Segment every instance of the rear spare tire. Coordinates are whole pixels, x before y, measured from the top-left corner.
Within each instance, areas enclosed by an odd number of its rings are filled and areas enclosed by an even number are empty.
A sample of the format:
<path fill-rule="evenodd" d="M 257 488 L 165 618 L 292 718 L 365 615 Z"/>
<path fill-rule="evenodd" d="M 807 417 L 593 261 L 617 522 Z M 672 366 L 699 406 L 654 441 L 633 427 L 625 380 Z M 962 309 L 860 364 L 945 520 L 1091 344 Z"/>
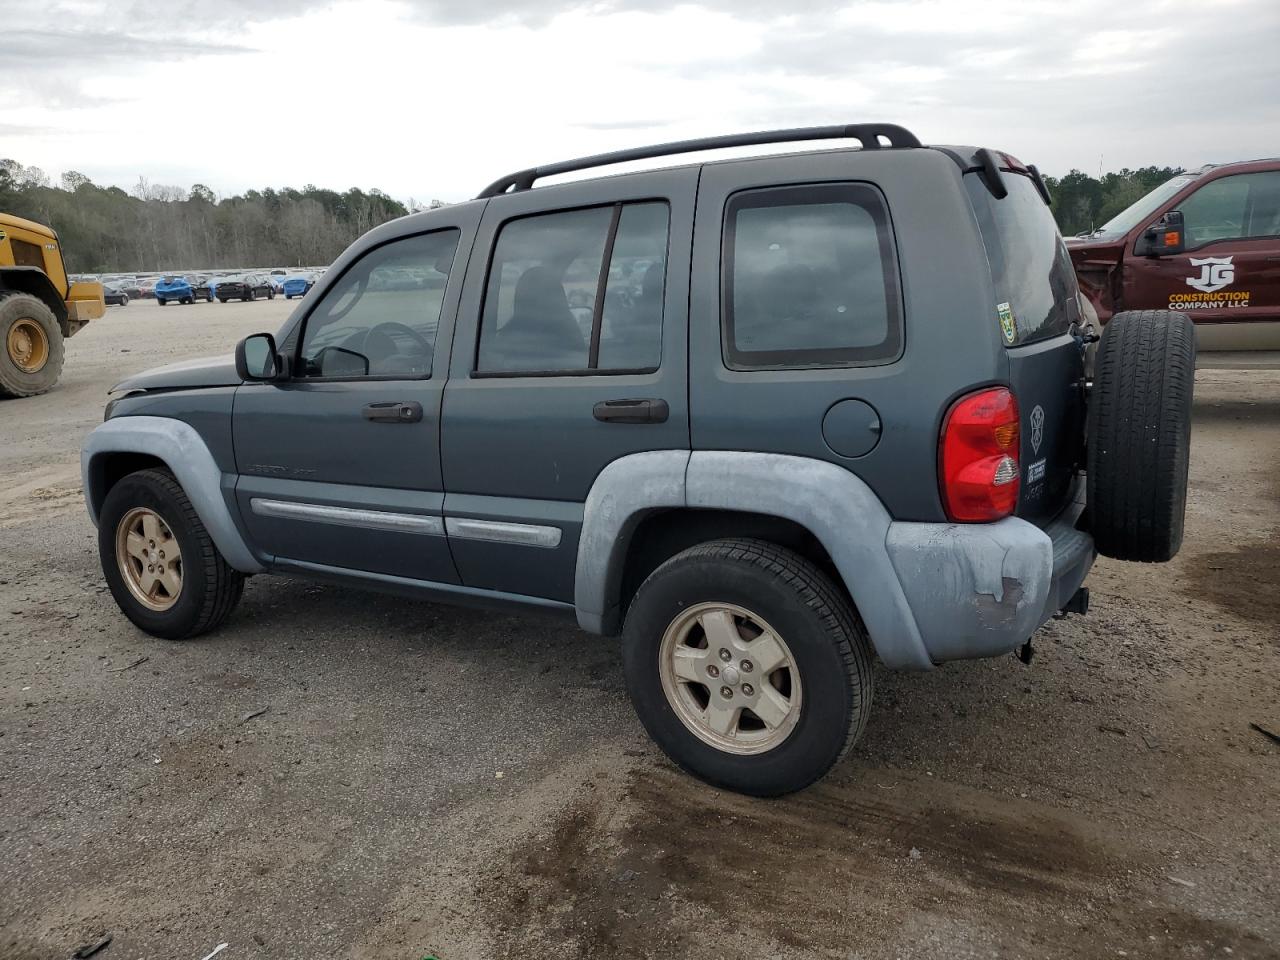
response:
<path fill-rule="evenodd" d="M 26 397 L 46 392 L 57 382 L 64 361 L 64 344 L 57 318 L 43 301 L 28 293 L 0 293 L 0 397 Z"/>
<path fill-rule="evenodd" d="M 1105 327 L 1098 349 L 1089 409 L 1087 493 L 1092 534 L 1099 553 L 1121 560 L 1161 563 L 1174 557 L 1182 543 L 1188 477 L 1191 416 L 1195 361 L 1195 341 L 1192 320 L 1179 312 L 1150 310 L 1117 313 Z"/>

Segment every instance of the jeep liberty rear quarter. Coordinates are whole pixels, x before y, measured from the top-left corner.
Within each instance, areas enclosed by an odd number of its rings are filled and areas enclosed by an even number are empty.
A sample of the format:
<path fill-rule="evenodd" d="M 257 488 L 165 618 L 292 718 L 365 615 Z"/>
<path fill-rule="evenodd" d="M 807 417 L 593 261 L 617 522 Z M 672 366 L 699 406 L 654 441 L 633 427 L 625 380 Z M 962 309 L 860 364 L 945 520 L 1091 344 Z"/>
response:
<path fill-rule="evenodd" d="M 124 380 L 82 453 L 85 489 L 108 585 L 127 617 L 153 635 L 179 640 L 213 628 L 233 610 L 246 576 L 269 571 L 447 601 L 540 609 L 621 641 L 627 689 L 645 728 L 677 764 L 711 783 L 762 796 L 795 791 L 821 777 L 855 743 L 870 716 L 873 651 L 888 667 L 923 671 L 949 660 L 1008 654 L 1059 611 L 1085 612 L 1082 585 L 1097 552 L 1146 562 L 1171 558 L 1182 539 L 1194 343 L 1185 315 L 1151 312 L 1111 323 L 1100 340 L 1097 382 L 1085 382 L 1083 356 L 1093 330 L 1081 323 L 1077 285 L 1037 170 L 989 149 L 924 146 L 902 127 L 875 124 L 763 132 L 642 148 L 520 171 L 491 184 L 476 200 L 406 217 L 371 230 L 339 258 L 276 335 L 249 336 L 228 360 L 158 369 Z M 862 147 L 711 162 L 535 187 L 543 178 L 612 164 L 740 145 L 851 138 Z"/>

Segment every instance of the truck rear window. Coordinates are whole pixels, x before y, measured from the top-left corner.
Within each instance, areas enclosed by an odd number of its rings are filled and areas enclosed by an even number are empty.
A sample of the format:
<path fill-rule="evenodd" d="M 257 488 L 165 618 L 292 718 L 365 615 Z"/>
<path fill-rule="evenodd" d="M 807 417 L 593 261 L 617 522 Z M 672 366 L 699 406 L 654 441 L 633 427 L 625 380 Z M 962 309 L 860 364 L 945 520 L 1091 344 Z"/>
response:
<path fill-rule="evenodd" d="M 1067 332 L 1079 318 L 1078 289 L 1070 259 L 1050 210 L 1029 177 L 1005 171 L 1003 178 L 1010 192 L 1002 199 L 996 199 L 976 173 L 963 177 L 983 239 L 997 296 L 994 322 L 999 324 L 1007 347 L 1048 339 Z"/>

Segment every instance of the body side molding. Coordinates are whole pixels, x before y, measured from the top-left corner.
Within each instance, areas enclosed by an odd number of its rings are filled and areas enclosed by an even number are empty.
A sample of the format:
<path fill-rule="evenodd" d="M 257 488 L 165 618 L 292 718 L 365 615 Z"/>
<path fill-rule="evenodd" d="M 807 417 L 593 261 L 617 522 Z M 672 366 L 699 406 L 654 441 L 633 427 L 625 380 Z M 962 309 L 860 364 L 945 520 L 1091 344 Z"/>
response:
<path fill-rule="evenodd" d="M 106 495 L 102 465 L 103 457 L 116 452 L 152 455 L 166 464 L 180 483 L 221 554 L 234 569 L 244 573 L 259 573 L 264 568 L 250 551 L 234 521 L 223 494 L 224 475 L 197 431 L 187 423 L 172 418 L 147 416 L 123 416 L 108 421 L 95 428 L 84 441 L 81 452 L 82 482 L 89 514 L 96 527 L 99 510 Z"/>
<path fill-rule="evenodd" d="M 440 517 L 344 507 L 253 497 L 250 501 L 252 512 L 260 516 L 325 523 L 374 530 L 440 536 L 444 535 L 444 523 Z"/>

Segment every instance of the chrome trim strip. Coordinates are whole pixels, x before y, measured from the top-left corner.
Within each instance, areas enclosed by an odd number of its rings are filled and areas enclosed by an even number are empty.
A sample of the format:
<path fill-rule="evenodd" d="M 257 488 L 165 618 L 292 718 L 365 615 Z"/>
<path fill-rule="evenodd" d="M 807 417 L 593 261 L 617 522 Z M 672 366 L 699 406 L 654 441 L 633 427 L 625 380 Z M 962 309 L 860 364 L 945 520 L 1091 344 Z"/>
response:
<path fill-rule="evenodd" d="M 440 517 L 351 508 L 296 502 L 281 501 L 262 498 L 251 498 L 251 508 L 254 514 L 261 516 L 316 522 L 367 529 L 438 536 L 444 535 L 444 525 Z"/>
<path fill-rule="evenodd" d="M 513 544 L 547 548 L 558 547 L 563 533 L 559 527 L 510 522 L 451 517 L 444 519 L 448 536 L 463 539 Z"/>

